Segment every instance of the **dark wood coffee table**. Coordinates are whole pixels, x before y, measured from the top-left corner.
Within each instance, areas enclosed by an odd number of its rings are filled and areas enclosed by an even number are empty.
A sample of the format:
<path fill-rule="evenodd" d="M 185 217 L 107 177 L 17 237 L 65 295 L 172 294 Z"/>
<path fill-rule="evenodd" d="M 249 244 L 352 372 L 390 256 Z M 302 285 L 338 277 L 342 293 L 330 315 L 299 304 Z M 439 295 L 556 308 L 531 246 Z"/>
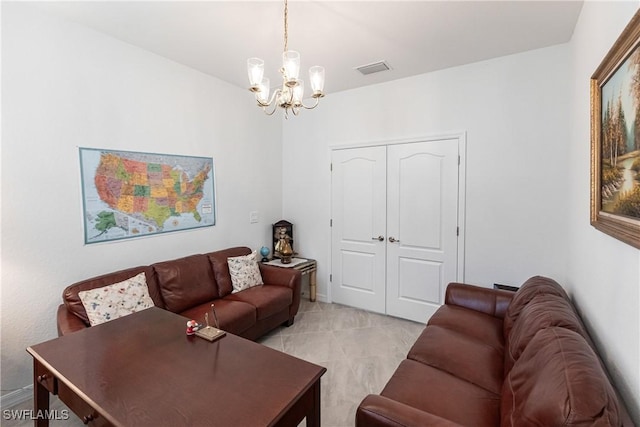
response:
<path fill-rule="evenodd" d="M 156 307 L 27 348 L 34 359 L 34 404 L 36 412 L 49 410 L 49 394 L 54 394 L 85 422 L 94 425 L 138 426 L 296 426 L 306 417 L 306 426 L 320 426 L 320 378 L 327 369 L 230 334 L 214 342 L 185 334 L 186 318 Z M 37 426 L 48 426 L 47 418 L 34 421 Z"/>

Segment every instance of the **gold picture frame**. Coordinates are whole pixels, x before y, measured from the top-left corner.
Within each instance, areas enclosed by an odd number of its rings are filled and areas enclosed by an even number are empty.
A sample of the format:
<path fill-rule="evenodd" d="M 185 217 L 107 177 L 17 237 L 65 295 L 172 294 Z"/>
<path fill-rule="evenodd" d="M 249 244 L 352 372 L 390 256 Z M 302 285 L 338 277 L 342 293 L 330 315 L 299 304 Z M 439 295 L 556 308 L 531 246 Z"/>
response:
<path fill-rule="evenodd" d="M 599 230 L 635 247 L 640 249 L 640 10 L 633 17 L 591 77 L 591 224 Z"/>

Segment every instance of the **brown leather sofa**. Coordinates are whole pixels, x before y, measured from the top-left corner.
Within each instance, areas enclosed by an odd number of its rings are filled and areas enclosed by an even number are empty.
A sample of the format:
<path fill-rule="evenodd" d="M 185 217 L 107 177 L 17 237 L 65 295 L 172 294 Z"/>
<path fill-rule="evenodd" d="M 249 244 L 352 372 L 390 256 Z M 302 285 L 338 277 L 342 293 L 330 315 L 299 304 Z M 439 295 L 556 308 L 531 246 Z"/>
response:
<path fill-rule="evenodd" d="M 68 286 L 63 292 L 63 304 L 59 306 L 57 313 L 57 326 L 59 336 L 89 327 L 89 319 L 78 295 L 80 291 L 98 288 L 123 281 L 144 271 L 150 296 L 156 306 L 179 314 L 189 319 L 204 322 L 204 313 L 211 312 L 211 303 L 215 303 L 220 328 L 231 333 L 254 340 L 282 324 L 292 325 L 299 308 L 301 289 L 301 273 L 293 269 L 263 265 L 259 266 L 264 285 L 256 286 L 233 294 L 227 258 L 250 254 L 251 250 L 246 247 L 236 247 L 204 254 L 197 254 L 178 259 L 123 270 L 85 280 Z"/>
<path fill-rule="evenodd" d="M 425 329 L 379 395 L 368 395 L 360 404 L 356 413 L 356 426 L 386 426 L 634 426 L 629 414 L 614 388 L 591 340 L 565 291 L 554 280 L 537 276 L 530 279 L 515 293 L 455 283 L 448 285 L 445 304 L 430 318 Z"/>

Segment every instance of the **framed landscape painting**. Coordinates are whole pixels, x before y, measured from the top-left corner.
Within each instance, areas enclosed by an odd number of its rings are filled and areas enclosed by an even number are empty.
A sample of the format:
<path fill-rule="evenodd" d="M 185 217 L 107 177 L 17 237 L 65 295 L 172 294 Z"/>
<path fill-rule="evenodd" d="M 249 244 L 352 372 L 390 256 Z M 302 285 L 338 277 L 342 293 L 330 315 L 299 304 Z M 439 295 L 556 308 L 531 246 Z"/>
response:
<path fill-rule="evenodd" d="M 591 78 L 591 224 L 599 230 L 640 249 L 640 45 L 640 11 L 633 17 Z"/>

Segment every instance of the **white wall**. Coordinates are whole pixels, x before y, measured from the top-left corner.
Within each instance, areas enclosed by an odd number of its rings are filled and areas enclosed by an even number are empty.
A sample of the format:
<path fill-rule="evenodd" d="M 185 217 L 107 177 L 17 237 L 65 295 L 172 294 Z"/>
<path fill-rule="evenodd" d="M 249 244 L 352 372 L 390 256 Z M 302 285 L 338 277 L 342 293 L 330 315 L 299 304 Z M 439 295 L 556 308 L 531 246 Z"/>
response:
<path fill-rule="evenodd" d="M 2 299 L 1 312 L 2 334 L 2 395 L 32 383 L 31 361 L 25 347 L 56 337 L 55 313 L 64 288 L 75 281 L 119 269 L 237 245 L 246 245 L 257 248 L 270 242 L 271 223 L 281 218 L 281 185 L 279 171 L 281 167 L 281 122 L 267 118 L 254 105 L 248 92 L 81 26 L 31 13 L 28 5 L 17 2 L 2 2 Z M 104 244 L 83 245 L 78 146 L 213 157 L 217 192 L 217 224 L 213 227 Z M 249 213 L 252 209 L 260 212 L 260 223 L 249 225 Z"/>
<path fill-rule="evenodd" d="M 326 299 L 330 269 L 329 247 L 330 243 L 330 147 L 343 144 L 400 139 L 459 131 L 467 131 L 466 210 L 466 281 L 488 286 L 494 283 L 519 284 L 532 275 L 545 274 L 562 280 L 566 279 L 566 215 L 566 192 L 568 93 L 567 84 L 567 46 L 563 45 L 478 63 L 327 96 L 317 109 L 287 122 L 283 125 L 283 153 L 288 177 L 284 177 L 284 216 L 295 224 L 297 249 L 305 256 L 313 257 L 319 260 L 319 294 Z"/>
<path fill-rule="evenodd" d="M 636 420 L 640 420 L 640 274 L 640 251 L 597 230 L 589 225 L 590 195 L 590 104 L 589 79 L 638 8 L 638 1 L 613 3 L 601 2 L 585 2 L 570 45 L 571 66 L 569 83 L 571 88 L 570 147 L 567 173 L 569 180 L 569 258 L 567 287 L 588 325 L 607 363 L 609 370 L 624 393 L 626 401 Z"/>

